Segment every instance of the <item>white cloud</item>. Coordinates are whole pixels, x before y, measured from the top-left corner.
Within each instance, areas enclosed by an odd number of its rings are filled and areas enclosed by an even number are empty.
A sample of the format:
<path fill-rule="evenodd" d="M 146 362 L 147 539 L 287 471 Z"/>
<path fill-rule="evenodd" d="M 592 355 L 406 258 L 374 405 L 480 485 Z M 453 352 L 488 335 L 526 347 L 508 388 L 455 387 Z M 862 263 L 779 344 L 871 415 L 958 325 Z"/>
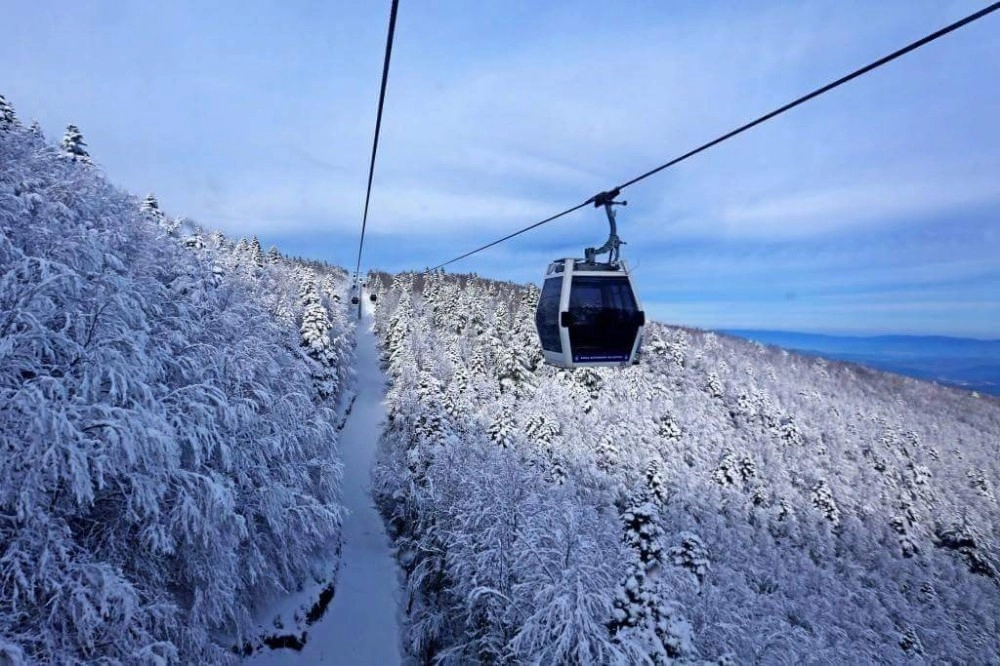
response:
<path fill-rule="evenodd" d="M 1000 203 L 1000 182 L 970 174 L 968 176 L 944 180 L 932 177 L 901 182 L 886 178 L 881 182 L 859 182 L 847 187 L 820 189 L 744 203 L 728 205 L 719 212 L 720 230 L 725 237 L 754 238 L 785 238 L 806 237 L 878 224 L 893 224 L 931 217 L 977 205 Z"/>
<path fill-rule="evenodd" d="M 315 180 L 283 183 L 263 183 L 258 187 L 224 196 L 213 196 L 206 202 L 200 223 L 237 231 L 241 234 L 262 233 L 312 233 L 326 231 L 355 231 L 359 226 L 364 200 L 364 189 L 348 187 L 342 182 Z M 514 196 L 449 192 L 441 189 L 384 185 L 374 190 L 369 215 L 369 232 L 381 235 L 416 235 L 431 238 L 486 230 L 499 233 L 522 220 L 548 216 L 553 204 Z"/>

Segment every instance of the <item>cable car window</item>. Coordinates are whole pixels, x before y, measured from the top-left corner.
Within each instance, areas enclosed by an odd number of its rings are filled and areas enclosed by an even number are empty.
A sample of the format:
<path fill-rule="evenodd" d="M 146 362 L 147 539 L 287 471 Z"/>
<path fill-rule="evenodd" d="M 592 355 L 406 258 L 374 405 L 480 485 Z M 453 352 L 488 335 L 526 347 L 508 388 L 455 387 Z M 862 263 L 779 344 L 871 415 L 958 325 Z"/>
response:
<path fill-rule="evenodd" d="M 540 296 L 536 312 L 536 324 L 542 348 L 551 352 L 562 353 L 562 347 L 560 338 L 559 319 L 560 301 L 562 286 L 562 277 L 546 279 Z"/>
<path fill-rule="evenodd" d="M 603 277 L 573 276 L 569 307 L 570 317 L 569 333 L 574 362 L 628 361 L 640 327 L 637 305 L 628 278 L 624 276 Z"/>
<path fill-rule="evenodd" d="M 633 312 L 637 310 L 636 304 L 628 278 L 624 276 L 606 277 L 573 276 L 571 288 L 569 309 L 603 309 Z"/>

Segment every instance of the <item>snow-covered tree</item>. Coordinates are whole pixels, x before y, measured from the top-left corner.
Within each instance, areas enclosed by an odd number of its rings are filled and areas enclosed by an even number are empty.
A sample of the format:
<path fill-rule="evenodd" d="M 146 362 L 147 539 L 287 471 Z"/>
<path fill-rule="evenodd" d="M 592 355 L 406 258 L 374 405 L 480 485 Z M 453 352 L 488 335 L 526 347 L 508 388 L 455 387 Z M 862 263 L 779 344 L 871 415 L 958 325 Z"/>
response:
<path fill-rule="evenodd" d="M 598 468 L 604 471 L 609 472 L 616 470 L 620 461 L 620 450 L 616 443 L 616 439 L 610 432 L 600 437 L 596 453 L 596 461 Z"/>
<path fill-rule="evenodd" d="M 249 251 L 252 263 L 257 266 L 260 267 L 264 265 L 264 258 L 262 249 L 259 241 L 256 235 L 254 235 L 249 246 Z"/>
<path fill-rule="evenodd" d="M 0 95 L 0 131 L 12 128 L 17 124 L 17 118 L 13 106 L 5 99 L 3 95 Z"/>
<path fill-rule="evenodd" d="M 657 420 L 658 432 L 659 436 L 664 439 L 671 442 L 676 442 L 681 439 L 682 431 L 674 416 L 668 412 L 659 416 Z"/>
<path fill-rule="evenodd" d="M 314 363 L 313 377 L 316 389 L 320 397 L 324 399 L 332 398 L 338 393 L 337 358 L 331 346 L 330 332 L 332 327 L 327 310 L 322 303 L 314 282 L 311 289 L 307 290 L 303 299 L 304 310 L 300 331 L 304 348 Z"/>
<path fill-rule="evenodd" d="M 259 601 L 297 587 L 311 574 L 317 553 L 334 550 L 339 535 L 340 515 L 335 413 L 302 389 L 311 382 L 311 361 L 298 352 L 296 326 L 277 321 L 266 303 L 275 293 L 295 294 L 286 267 L 275 267 L 266 286 L 215 266 L 227 262 L 228 246 L 211 238 L 205 251 L 191 251 L 179 240 L 144 222 L 135 199 L 111 187 L 98 172 L 60 158 L 58 151 L 38 150 L 39 138 L 20 127 L 0 133 L 0 590 L 0 663 L 223 663 L 232 659 L 231 644 L 248 636 Z"/>
<path fill-rule="evenodd" d="M 811 494 L 811 501 L 816 508 L 821 511 L 825 518 L 835 525 L 839 524 L 840 520 L 840 511 L 825 480 L 820 480 L 813 486 Z"/>
<path fill-rule="evenodd" d="M 153 193 L 149 193 L 140 205 L 140 210 L 148 217 L 156 223 L 161 224 L 165 223 L 166 217 L 160 208 L 158 201 Z"/>
<path fill-rule="evenodd" d="M 658 512 L 654 504 L 637 497 L 625 510 L 622 515 L 622 520 L 624 524 L 624 541 L 635 550 L 638 555 L 639 560 L 647 570 L 657 566 L 663 561 L 662 530 L 657 522 Z"/>
<path fill-rule="evenodd" d="M 500 447 L 505 449 L 511 447 L 514 437 L 514 432 L 509 414 L 505 414 L 501 412 L 494 419 L 489 426 L 488 431 L 491 441 Z"/>
<path fill-rule="evenodd" d="M 376 324 L 390 376 L 390 419 L 374 474 L 379 505 L 390 524 L 407 578 L 407 647 L 414 660 L 428 662 L 624 663 L 867 662 L 916 659 L 992 663 L 1000 653 L 993 608 L 1000 600 L 1000 564 L 989 526 L 1000 521 L 995 494 L 1000 478 L 992 446 L 1000 436 L 1000 406 L 993 400 L 831 362 L 826 364 L 714 333 L 648 323 L 649 354 L 630 368 L 566 371 L 524 363 L 532 390 L 512 390 L 503 371 L 510 358 L 537 344 L 530 289 L 468 275 L 385 275 Z M 421 391 L 428 374 L 440 383 L 441 390 Z M 428 431 L 436 422 L 446 434 L 428 443 Z M 496 313 L 506 311 L 510 331 L 496 325 Z"/>
<path fill-rule="evenodd" d="M 63 155 L 73 160 L 74 162 L 79 161 L 85 164 L 92 164 L 91 160 L 81 133 L 75 125 L 68 125 L 61 144 Z"/>
<path fill-rule="evenodd" d="M 710 563 L 707 550 L 702 541 L 697 535 L 689 532 L 679 534 L 681 540 L 680 545 L 670 548 L 668 555 L 672 564 L 688 570 L 695 575 L 699 583 L 703 583 L 710 568 Z"/>
<path fill-rule="evenodd" d="M 665 506 L 669 500 L 669 492 L 663 477 L 662 465 L 658 460 L 654 459 L 647 464 L 644 474 L 647 488 L 653 501 L 660 507 Z"/>

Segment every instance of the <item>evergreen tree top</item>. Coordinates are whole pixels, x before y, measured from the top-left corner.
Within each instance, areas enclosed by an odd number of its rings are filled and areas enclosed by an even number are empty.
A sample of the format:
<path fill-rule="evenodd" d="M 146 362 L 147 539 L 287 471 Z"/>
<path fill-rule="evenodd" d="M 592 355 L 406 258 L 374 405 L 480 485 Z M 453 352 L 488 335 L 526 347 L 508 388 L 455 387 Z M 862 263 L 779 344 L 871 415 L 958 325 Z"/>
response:
<path fill-rule="evenodd" d="M 141 207 L 145 210 L 160 210 L 159 205 L 157 200 L 154 194 L 149 193 L 144 200 Z"/>
<path fill-rule="evenodd" d="M 0 95 L 0 129 L 5 129 L 14 125 L 17 124 L 17 119 L 12 105 L 6 100 L 4 96 Z"/>
<path fill-rule="evenodd" d="M 91 162 L 89 154 L 85 148 L 86 144 L 79 129 L 75 125 L 69 124 L 61 144 L 64 154 L 70 157 L 75 161 L 79 161 L 90 164 Z"/>

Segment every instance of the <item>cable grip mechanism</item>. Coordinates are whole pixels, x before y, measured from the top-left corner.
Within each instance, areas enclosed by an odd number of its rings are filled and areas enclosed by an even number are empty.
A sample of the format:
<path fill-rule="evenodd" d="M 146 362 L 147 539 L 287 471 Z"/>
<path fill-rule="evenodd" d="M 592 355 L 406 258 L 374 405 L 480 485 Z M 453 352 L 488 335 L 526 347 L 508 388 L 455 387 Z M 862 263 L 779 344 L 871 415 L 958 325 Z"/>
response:
<path fill-rule="evenodd" d="M 627 205 L 627 201 L 617 201 L 613 200 L 620 194 L 620 188 L 599 193 L 590 198 L 586 203 L 593 203 L 595 208 L 604 206 L 610 227 L 609 239 L 599 248 L 585 248 L 584 252 L 586 263 L 594 264 L 598 263 L 597 256 L 605 253 L 609 254 L 607 264 L 612 267 L 617 267 L 619 260 L 621 245 L 626 244 L 617 234 L 616 216 L 613 206 L 618 205 Z"/>

